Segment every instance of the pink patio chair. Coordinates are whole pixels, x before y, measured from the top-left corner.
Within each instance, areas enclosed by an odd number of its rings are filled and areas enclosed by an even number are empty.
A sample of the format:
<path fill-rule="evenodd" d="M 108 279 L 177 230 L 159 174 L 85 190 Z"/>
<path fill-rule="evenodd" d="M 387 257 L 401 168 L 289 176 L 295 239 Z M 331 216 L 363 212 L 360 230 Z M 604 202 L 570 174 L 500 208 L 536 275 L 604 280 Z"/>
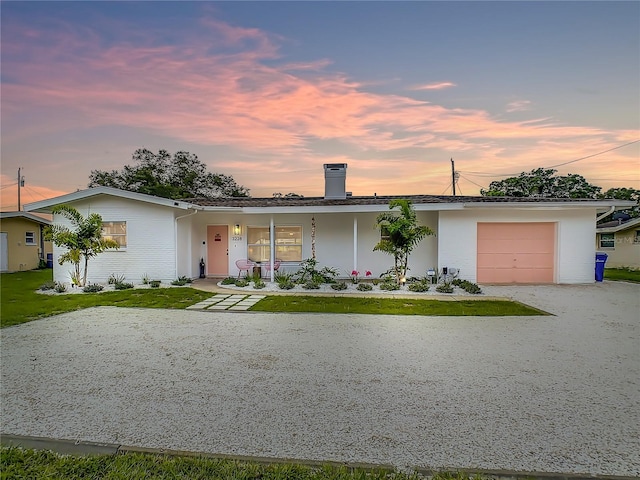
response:
<path fill-rule="evenodd" d="M 240 259 L 235 262 L 236 265 L 239 271 L 238 276 L 239 279 L 241 274 L 245 270 L 249 275 L 249 271 L 253 268 L 255 264 L 251 261 L 246 259 Z"/>
<path fill-rule="evenodd" d="M 268 276 L 270 276 L 270 269 L 271 265 L 269 260 L 262 265 L 265 267 L 267 277 Z M 273 266 L 274 272 L 278 271 L 279 268 L 282 260 L 276 259 Z"/>

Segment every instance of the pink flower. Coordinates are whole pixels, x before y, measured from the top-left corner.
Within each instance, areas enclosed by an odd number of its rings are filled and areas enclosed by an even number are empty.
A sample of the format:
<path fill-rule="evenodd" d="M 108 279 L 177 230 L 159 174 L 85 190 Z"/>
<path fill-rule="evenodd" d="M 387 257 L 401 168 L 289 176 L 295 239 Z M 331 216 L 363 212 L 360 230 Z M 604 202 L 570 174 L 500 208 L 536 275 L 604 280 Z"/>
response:
<path fill-rule="evenodd" d="M 371 271 L 369 271 L 367 270 L 365 274 L 367 277 L 372 275 Z"/>
<path fill-rule="evenodd" d="M 356 276 L 359 275 L 359 272 L 355 270 L 354 269 L 351 273 L 352 276 Z"/>

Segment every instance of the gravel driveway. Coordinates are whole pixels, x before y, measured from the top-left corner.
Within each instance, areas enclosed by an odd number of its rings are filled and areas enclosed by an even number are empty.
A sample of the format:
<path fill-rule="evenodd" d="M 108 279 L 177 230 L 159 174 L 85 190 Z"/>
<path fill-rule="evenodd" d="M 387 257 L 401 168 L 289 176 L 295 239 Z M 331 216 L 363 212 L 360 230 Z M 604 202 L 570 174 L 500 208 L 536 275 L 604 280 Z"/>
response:
<path fill-rule="evenodd" d="M 1 433 L 241 455 L 391 464 L 401 467 L 507 469 L 511 470 L 639 476 L 640 466 L 640 285 L 607 282 L 588 286 L 486 287 L 487 294 L 508 296 L 551 312 L 556 316 L 510 317 L 430 317 L 177 311 L 99 307 L 2 329 Z"/>

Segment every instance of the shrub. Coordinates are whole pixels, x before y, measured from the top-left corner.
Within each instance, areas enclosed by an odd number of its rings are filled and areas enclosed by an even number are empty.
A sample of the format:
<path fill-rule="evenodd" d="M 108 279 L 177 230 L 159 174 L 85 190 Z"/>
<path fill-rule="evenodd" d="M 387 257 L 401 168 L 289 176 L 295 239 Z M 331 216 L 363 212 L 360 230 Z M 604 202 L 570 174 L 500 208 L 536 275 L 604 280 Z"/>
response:
<path fill-rule="evenodd" d="M 444 283 L 442 284 L 441 284 L 436 287 L 436 291 L 440 293 L 453 293 L 454 288 L 453 287 L 450 283 Z"/>
<path fill-rule="evenodd" d="M 373 285 L 377 285 L 381 283 L 381 280 L 379 279 L 372 279 L 372 281 Z"/>
<path fill-rule="evenodd" d="M 481 288 L 476 284 L 466 280 L 456 279 L 451 282 L 454 286 L 460 287 L 468 293 L 473 294 L 478 294 L 482 293 Z"/>
<path fill-rule="evenodd" d="M 374 288 L 373 287 L 371 284 L 367 283 L 359 283 L 357 287 L 357 290 L 362 291 L 370 291 Z"/>
<path fill-rule="evenodd" d="M 178 286 L 183 286 L 187 284 L 186 280 L 180 278 L 171 282 L 171 285 Z"/>
<path fill-rule="evenodd" d="M 333 283 L 331 286 L 331 288 L 337 291 L 347 289 L 347 284 L 344 282 L 336 282 L 338 283 Z"/>
<path fill-rule="evenodd" d="M 121 290 L 130 289 L 134 288 L 134 285 L 132 283 L 122 282 L 117 282 L 114 286 L 115 289 L 117 290 Z"/>
<path fill-rule="evenodd" d="M 115 274 L 111 274 L 108 279 L 108 284 L 110 285 L 114 285 L 118 283 L 123 283 L 125 280 L 125 276 L 123 275 L 116 276 Z"/>
<path fill-rule="evenodd" d="M 280 289 L 287 290 L 294 288 L 295 284 L 294 285 L 293 277 L 291 274 L 284 272 L 278 272 L 278 271 L 274 273 L 274 279 Z"/>
<path fill-rule="evenodd" d="M 159 288 L 161 284 L 161 281 L 159 280 L 152 280 L 148 282 L 150 283 L 148 284 L 152 287 L 150 288 Z"/>
<path fill-rule="evenodd" d="M 83 290 L 84 293 L 96 293 L 102 291 L 104 287 L 102 285 L 93 283 L 95 284 L 89 284 L 84 287 Z"/>
<path fill-rule="evenodd" d="M 429 280 L 424 278 L 410 284 L 408 287 L 410 291 L 415 292 L 426 292 L 428 291 L 430 287 Z"/>
<path fill-rule="evenodd" d="M 244 287 L 248 286 L 250 282 L 245 278 L 243 278 L 235 280 L 235 286 L 240 287 Z"/>
<path fill-rule="evenodd" d="M 254 279 L 253 284 L 253 288 L 256 289 L 262 289 L 266 287 L 266 285 L 264 281 L 260 278 L 256 279 Z"/>
<path fill-rule="evenodd" d="M 231 285 L 235 284 L 236 280 L 236 278 L 232 277 L 228 277 L 224 279 L 221 282 L 222 285 Z"/>
<path fill-rule="evenodd" d="M 315 290 L 320 288 L 320 284 L 311 280 L 306 282 L 301 286 L 305 289 L 308 290 Z"/>
<path fill-rule="evenodd" d="M 384 281 L 380 284 L 380 288 L 381 290 L 390 291 L 399 290 L 400 286 L 393 280 L 389 281 Z"/>
<path fill-rule="evenodd" d="M 36 268 L 40 269 L 44 269 L 48 268 L 47 265 L 47 261 L 41 258 L 42 259 L 39 259 L 38 267 Z"/>
<path fill-rule="evenodd" d="M 64 283 L 58 282 L 56 282 L 55 287 L 55 291 L 58 293 L 62 293 L 66 291 L 66 287 Z"/>
<path fill-rule="evenodd" d="M 148 275 L 146 274 L 144 274 L 141 280 L 143 281 L 141 282 L 145 285 L 149 284 L 150 280 Z"/>
<path fill-rule="evenodd" d="M 42 291 L 46 291 L 55 289 L 57 284 L 53 281 L 48 281 L 50 282 L 45 282 L 45 283 L 41 285 L 39 289 Z"/>
<path fill-rule="evenodd" d="M 318 263 L 316 259 L 306 259 L 301 262 L 298 271 L 293 275 L 292 280 L 298 283 L 303 284 L 310 282 L 315 283 L 332 283 L 338 274 L 336 269 L 329 267 L 324 267 L 318 271 L 316 267 Z"/>

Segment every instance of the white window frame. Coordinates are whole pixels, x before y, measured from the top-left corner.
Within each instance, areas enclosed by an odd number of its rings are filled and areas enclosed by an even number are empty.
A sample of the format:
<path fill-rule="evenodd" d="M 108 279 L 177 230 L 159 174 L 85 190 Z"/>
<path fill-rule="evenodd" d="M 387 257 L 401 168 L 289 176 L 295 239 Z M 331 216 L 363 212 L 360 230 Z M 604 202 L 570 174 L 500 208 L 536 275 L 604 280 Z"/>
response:
<path fill-rule="evenodd" d="M 601 233 L 600 235 L 599 244 L 599 248 L 604 249 L 614 249 L 615 247 L 615 233 Z M 604 236 L 607 236 L 607 239 L 605 240 Z M 607 244 L 604 243 L 606 242 Z"/>
<path fill-rule="evenodd" d="M 281 260 L 287 262 L 301 262 L 303 258 L 303 229 L 302 225 L 274 225 L 275 240 L 274 244 L 276 255 L 274 260 Z M 270 254 L 271 242 L 269 226 L 256 226 L 247 226 L 247 256 L 249 260 L 256 262 L 267 263 L 270 259 Z M 266 238 L 262 238 L 260 242 L 254 243 L 249 243 L 250 233 L 252 229 L 265 231 L 267 234 Z M 279 238 L 279 233 L 285 233 L 287 229 L 299 229 L 299 235 L 294 240 L 292 244 L 289 240 L 289 236 Z M 299 250 L 299 259 L 287 259 L 283 253 L 284 249 L 291 250 Z M 261 250 L 258 256 L 251 254 L 250 250 Z"/>
<path fill-rule="evenodd" d="M 111 239 L 116 241 L 120 245 L 119 249 L 121 250 L 127 248 L 127 242 L 128 230 L 126 221 L 103 221 L 102 226 L 102 237 L 106 239 Z M 124 233 L 105 233 L 105 226 L 115 226 L 116 224 L 124 226 Z M 122 239 L 124 241 L 122 244 Z"/>
<path fill-rule="evenodd" d="M 635 230 L 634 239 L 633 238 L 633 243 L 637 245 L 640 245 L 640 230 Z"/>
<path fill-rule="evenodd" d="M 34 246 L 38 245 L 37 244 L 36 236 L 36 232 L 30 231 L 26 231 L 25 234 L 25 245 Z"/>

